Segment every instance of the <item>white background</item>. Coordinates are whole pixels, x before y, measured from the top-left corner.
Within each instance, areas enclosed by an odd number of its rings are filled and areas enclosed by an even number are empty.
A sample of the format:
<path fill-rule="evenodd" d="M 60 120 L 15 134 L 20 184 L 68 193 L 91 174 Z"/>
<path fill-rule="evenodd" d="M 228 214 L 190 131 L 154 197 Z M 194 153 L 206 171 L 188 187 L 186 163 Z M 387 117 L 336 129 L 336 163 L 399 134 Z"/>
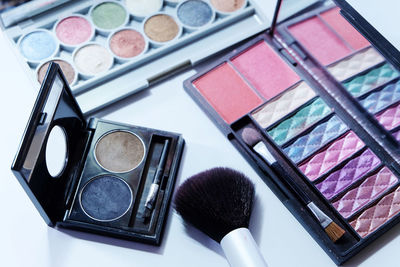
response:
<path fill-rule="evenodd" d="M 0 265 L 5 267 L 14 266 L 45 267 L 49 266 L 66 267 L 92 266 L 101 267 L 119 266 L 140 267 L 148 266 L 221 267 L 228 266 L 219 245 L 195 229 L 185 227 L 176 212 L 170 209 L 162 245 L 158 247 L 73 231 L 54 229 L 47 226 L 16 179 L 10 171 L 10 167 L 37 95 L 37 90 L 32 84 L 22 64 L 18 61 L 6 37 L 0 31 L 0 42 L 1 112 L 3 120 L 0 141 L 0 171 Z M 181 74 L 98 113 L 95 116 L 115 121 L 182 133 L 186 143 L 180 171 L 177 178 L 177 186 L 190 176 L 206 169 L 218 166 L 232 167 L 246 173 L 255 182 L 257 197 L 250 228 L 269 266 L 305 266 L 310 267 L 335 266 L 331 260 L 274 195 L 245 160 L 214 125 L 183 89 L 182 81 L 196 73 L 192 70 Z M 397 266 L 400 243 L 400 226 L 398 225 L 376 241 L 349 262 L 346 266 Z"/>

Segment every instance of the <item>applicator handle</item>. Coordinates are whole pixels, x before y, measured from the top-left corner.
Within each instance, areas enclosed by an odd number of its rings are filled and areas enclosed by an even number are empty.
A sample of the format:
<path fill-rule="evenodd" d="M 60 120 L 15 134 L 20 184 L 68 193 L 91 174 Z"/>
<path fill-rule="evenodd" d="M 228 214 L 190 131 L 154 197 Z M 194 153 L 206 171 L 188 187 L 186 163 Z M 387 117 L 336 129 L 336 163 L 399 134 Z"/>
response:
<path fill-rule="evenodd" d="M 229 233 L 221 240 L 220 244 L 231 267 L 267 267 L 267 264 L 259 250 L 259 249 L 250 232 L 247 228 L 239 228 L 234 230 Z"/>

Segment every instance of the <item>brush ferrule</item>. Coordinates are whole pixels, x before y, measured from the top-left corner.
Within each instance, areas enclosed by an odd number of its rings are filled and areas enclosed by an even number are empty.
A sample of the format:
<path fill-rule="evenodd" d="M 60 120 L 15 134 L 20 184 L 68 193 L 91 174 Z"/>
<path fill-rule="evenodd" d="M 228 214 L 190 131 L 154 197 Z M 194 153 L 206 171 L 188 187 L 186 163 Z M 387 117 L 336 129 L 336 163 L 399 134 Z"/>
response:
<path fill-rule="evenodd" d="M 319 221 L 322 227 L 325 228 L 330 224 L 332 223 L 332 219 L 330 218 L 322 211 L 312 202 L 310 202 L 307 206 Z"/>
<path fill-rule="evenodd" d="M 268 267 L 259 249 L 250 232 L 247 228 L 239 228 L 234 230 L 229 233 L 221 240 L 220 244 L 231 267 Z"/>
<path fill-rule="evenodd" d="M 271 165 L 277 161 L 275 159 L 269 151 L 264 143 L 260 141 L 252 148 L 261 156 Z"/>

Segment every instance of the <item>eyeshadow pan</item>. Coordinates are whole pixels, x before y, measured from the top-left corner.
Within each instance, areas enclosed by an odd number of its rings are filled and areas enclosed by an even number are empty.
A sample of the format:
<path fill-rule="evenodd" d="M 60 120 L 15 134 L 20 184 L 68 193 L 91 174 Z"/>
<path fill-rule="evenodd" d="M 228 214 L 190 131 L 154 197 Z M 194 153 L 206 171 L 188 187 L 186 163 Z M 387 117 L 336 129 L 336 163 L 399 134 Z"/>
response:
<path fill-rule="evenodd" d="M 132 15 L 141 17 L 145 17 L 150 15 L 158 11 L 162 8 L 163 2 L 163 0 L 125 0 L 125 4 L 127 9 Z"/>
<path fill-rule="evenodd" d="M 328 71 L 339 81 L 343 81 L 382 62 L 386 61 L 374 48 L 370 47 L 355 54 L 334 64 L 327 67 Z"/>
<path fill-rule="evenodd" d="M 154 41 L 162 43 L 170 41 L 174 39 L 179 33 L 180 29 L 174 18 L 166 14 L 157 14 L 147 19 L 144 24 L 144 31 L 148 38 Z"/>
<path fill-rule="evenodd" d="M 203 26 L 207 24 L 212 20 L 213 16 L 213 11 L 209 5 L 205 2 L 197 0 L 189 0 L 184 2 L 178 7 L 177 11 L 177 15 L 180 21 L 185 25 L 191 27 L 199 27 Z"/>
<path fill-rule="evenodd" d="M 118 219 L 126 213 L 130 207 L 132 202 L 132 191 L 125 181 L 115 176 L 105 175 L 90 180 L 83 188 L 80 197 L 81 206 L 87 215 L 93 219 L 101 221 L 110 221 Z"/>
<path fill-rule="evenodd" d="M 322 123 L 316 127 L 309 133 L 305 135 L 298 138 L 295 142 L 284 149 L 286 154 L 290 159 L 296 163 L 300 162 L 317 151 L 321 148 L 341 135 L 348 130 L 348 126 L 341 121 L 335 114 L 327 121 Z"/>
<path fill-rule="evenodd" d="M 210 0 L 210 2 L 215 9 L 221 12 L 233 12 L 238 10 L 243 7 L 246 2 L 246 0 Z"/>
<path fill-rule="evenodd" d="M 380 124 L 382 124 L 387 130 L 391 130 L 395 128 L 400 125 L 400 103 L 399 103 L 392 107 L 391 107 L 377 115 L 376 118 Z"/>
<path fill-rule="evenodd" d="M 364 74 L 359 75 L 348 81 L 343 84 L 344 86 L 352 96 L 357 97 L 361 96 L 378 87 L 400 76 L 399 75 L 398 71 L 391 66 L 391 65 L 387 63 L 383 65 L 373 69 Z"/>
<path fill-rule="evenodd" d="M 37 62 L 43 60 L 52 56 L 56 53 L 58 49 L 58 45 L 51 33 L 45 30 L 37 30 L 27 34 L 20 39 L 19 47 L 22 54 L 27 60 L 31 61 L 35 61 Z"/>
<path fill-rule="evenodd" d="M 359 137 L 353 132 L 349 131 L 347 134 L 340 138 L 335 141 L 322 151 L 314 155 L 305 162 L 300 165 L 299 168 L 305 175 L 309 180 L 314 181 L 346 159 L 357 152 L 365 145 Z"/>
<path fill-rule="evenodd" d="M 124 29 L 114 33 L 110 39 L 109 44 L 111 51 L 117 56 L 123 58 L 131 58 L 140 55 L 144 51 L 146 46 L 146 42 L 142 34 L 132 29 Z"/>
<path fill-rule="evenodd" d="M 214 109 L 227 123 L 231 123 L 252 110 L 262 103 L 263 101 L 247 84 L 228 63 L 224 63 L 194 81 L 193 84 L 206 99 Z"/>
<path fill-rule="evenodd" d="M 336 32 L 338 34 L 354 49 L 357 50 L 364 48 L 370 45 L 370 44 L 351 24 L 339 14 L 340 10 L 338 7 L 336 7 L 320 14 L 324 21 L 330 25 Z"/>
<path fill-rule="evenodd" d="M 100 45 L 96 44 L 89 44 L 83 46 L 74 52 L 73 59 L 75 65 L 79 71 L 81 73 L 85 75 L 96 75 L 104 72 L 111 68 L 113 62 L 113 58 L 110 52 L 105 48 Z"/>
<path fill-rule="evenodd" d="M 400 101 L 400 81 L 390 84 L 386 85 L 384 88 L 379 91 L 372 93 L 367 97 L 364 99 L 360 101 L 361 105 L 371 113 L 374 114 L 381 111 L 385 109 L 389 106 L 399 101 Z"/>
<path fill-rule="evenodd" d="M 57 25 L 55 29 L 56 35 L 59 40 L 63 43 L 69 45 L 78 45 L 90 39 L 93 33 L 92 25 L 84 17 L 76 16 L 71 16 L 61 20 Z"/>
<path fill-rule="evenodd" d="M 316 16 L 291 26 L 289 28 L 290 33 L 319 61 L 324 65 L 328 65 L 349 55 L 352 51 L 328 26 L 318 17 Z"/>
<path fill-rule="evenodd" d="M 267 132 L 278 145 L 282 145 L 287 142 L 291 139 L 310 127 L 315 123 L 328 115 L 332 112 L 331 108 L 320 98 L 317 98 L 316 100 L 301 109 L 295 114 L 287 119 L 281 122 L 276 126 L 269 130 Z"/>
<path fill-rule="evenodd" d="M 293 85 L 301 79 L 291 68 L 286 62 L 282 60 L 274 50 L 265 42 L 261 41 L 245 51 L 238 56 L 231 60 L 233 64 L 239 71 L 261 94 L 264 98 L 269 99 L 279 94 L 279 93 Z"/>
<path fill-rule="evenodd" d="M 91 12 L 91 17 L 93 22 L 98 28 L 106 30 L 110 30 L 115 29 L 123 25 L 126 21 L 128 16 L 126 10 L 120 5 L 116 3 L 112 2 L 103 2 L 93 8 Z"/>
<path fill-rule="evenodd" d="M 288 90 L 282 93 L 281 95 L 267 103 L 261 108 L 256 111 L 252 113 L 253 118 L 264 128 L 266 128 L 285 116 L 298 108 L 309 101 L 316 96 L 315 92 L 304 82 L 300 82 Z"/>
<path fill-rule="evenodd" d="M 368 177 L 362 184 L 351 190 L 338 200 L 333 203 L 333 205 L 339 212 L 343 217 L 347 218 L 351 216 L 358 211 L 376 199 L 380 196 L 387 190 L 396 184 L 398 180 L 396 176 L 386 167 L 383 167 L 379 172 Z"/>
<path fill-rule="evenodd" d="M 69 84 L 73 84 L 76 78 L 76 73 L 74 69 L 71 64 L 65 61 L 60 59 L 55 59 L 57 60 L 52 60 L 45 63 L 39 67 L 37 74 L 37 78 L 40 84 L 42 83 L 47 72 L 49 66 L 51 62 L 53 62 L 57 63 L 60 67 L 65 77 Z"/>
<path fill-rule="evenodd" d="M 324 180 L 316 185 L 318 189 L 327 199 L 331 199 L 342 192 L 347 188 L 359 180 L 365 175 L 381 164 L 380 159 L 369 149 L 367 149 L 359 156 L 351 160 L 347 163 L 340 169 L 336 171 L 331 174 Z"/>
<path fill-rule="evenodd" d="M 145 154 L 145 148 L 142 140 L 136 135 L 132 133 L 123 131 L 115 131 L 105 135 L 97 142 L 95 150 L 95 155 L 96 159 L 101 166 L 105 169 L 113 172 L 120 173 L 130 171 L 134 169 L 139 166 L 143 159 Z"/>
<path fill-rule="evenodd" d="M 363 238 L 367 236 L 375 231 L 383 225 L 389 220 L 400 212 L 400 186 L 393 192 L 392 192 L 381 199 L 377 204 L 366 210 L 359 216 L 354 220 L 349 223 L 357 232 Z"/>

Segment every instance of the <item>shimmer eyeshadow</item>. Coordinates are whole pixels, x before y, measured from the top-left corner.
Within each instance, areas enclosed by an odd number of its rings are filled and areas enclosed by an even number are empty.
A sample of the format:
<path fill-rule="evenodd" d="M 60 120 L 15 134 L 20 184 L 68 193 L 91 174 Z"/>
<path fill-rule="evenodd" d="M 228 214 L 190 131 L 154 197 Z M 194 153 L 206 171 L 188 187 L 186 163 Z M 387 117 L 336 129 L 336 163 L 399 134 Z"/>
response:
<path fill-rule="evenodd" d="M 314 128 L 312 131 L 305 135 L 298 138 L 295 142 L 284 149 L 285 153 L 290 159 L 296 163 L 300 162 L 309 156 L 316 152 L 327 144 L 335 139 L 341 135 L 348 130 L 348 126 L 341 121 L 335 114 L 327 121 L 322 123 Z"/>
<path fill-rule="evenodd" d="M 256 111 L 252 113 L 253 118 L 264 128 L 266 128 L 285 116 L 294 111 L 301 106 L 309 101 L 316 96 L 315 92 L 304 82 L 300 82 L 291 88 L 285 91 L 280 95 L 274 99 L 267 103 L 262 107 Z"/>
<path fill-rule="evenodd" d="M 385 191 L 389 189 L 397 183 L 399 179 L 386 167 L 382 167 L 377 173 L 372 175 L 368 177 L 358 186 L 348 192 L 338 200 L 333 203 L 333 205 L 339 212 L 343 217 L 348 218 L 361 209 L 382 195 Z"/>
<path fill-rule="evenodd" d="M 359 97 L 380 86 L 394 79 L 399 77 L 399 72 L 390 65 L 391 64 L 385 64 L 375 68 L 369 71 L 364 74 L 361 74 L 344 83 L 343 84 L 346 89 L 355 97 Z"/>
<path fill-rule="evenodd" d="M 127 21 L 128 15 L 125 9 L 119 4 L 115 2 L 104 2 L 94 6 L 91 12 L 91 17 L 93 22 L 95 26 L 102 30 L 112 30 L 124 25 Z"/>
<path fill-rule="evenodd" d="M 209 4 L 203 1 L 197 0 L 189 0 L 184 2 L 178 7 L 177 12 L 177 16 L 180 21 L 186 26 L 193 27 L 201 27 L 209 23 L 213 18 L 214 14 L 212 9 Z"/>
<path fill-rule="evenodd" d="M 128 11 L 134 16 L 141 17 L 145 17 L 150 15 L 158 11 L 162 8 L 163 4 L 163 0 L 125 0 L 125 4 Z"/>
<path fill-rule="evenodd" d="M 102 221 L 110 221 L 118 219 L 126 213 L 130 207 L 133 199 L 132 192 L 128 184 L 118 177 L 109 175 L 104 175 L 91 180 L 83 187 L 80 198 L 81 207 L 88 216 L 95 220 Z"/>
<path fill-rule="evenodd" d="M 267 132 L 278 145 L 282 145 L 291 139 L 310 127 L 315 123 L 322 119 L 328 115 L 332 112 L 331 108 L 319 97 L 310 104 L 300 109 L 297 113 L 281 122 L 276 126 L 269 130 Z"/>
<path fill-rule="evenodd" d="M 19 48 L 23 56 L 29 61 L 34 62 L 38 62 L 45 59 L 49 58 L 53 56 L 57 53 L 58 49 L 58 44 L 53 36 L 49 31 L 45 30 L 35 30 L 25 35 L 20 39 L 19 44 Z"/>
<path fill-rule="evenodd" d="M 131 58 L 139 55 L 145 51 L 146 46 L 146 42 L 142 34 L 135 30 L 131 29 L 123 29 L 118 31 L 111 36 L 109 43 L 110 50 L 117 56 L 123 58 Z"/>
<path fill-rule="evenodd" d="M 269 99 L 273 97 L 293 85 L 301 79 L 280 56 L 265 42 L 261 41 L 245 51 L 238 56 L 232 59 L 232 63 L 247 80 L 262 94 L 264 98 Z"/>
<path fill-rule="evenodd" d="M 95 151 L 95 155 L 96 159 L 101 166 L 105 169 L 114 172 L 118 173 L 130 171 L 136 168 L 142 161 L 144 157 L 145 153 L 145 149 L 143 141 L 136 135 L 132 133 L 123 131 L 116 131 L 107 134 L 99 139 L 96 145 Z"/>
<path fill-rule="evenodd" d="M 246 1 L 247 0 L 210 0 L 211 5 L 218 11 L 223 12 L 229 13 L 230 12 L 234 12 L 240 9 L 245 5 Z"/>
<path fill-rule="evenodd" d="M 357 218 L 350 222 L 350 224 L 356 231 L 363 238 L 369 235 L 375 231 L 382 226 L 393 217 L 400 213 L 400 186 L 397 189 L 384 197 L 375 205 L 366 210 L 359 216 Z"/>
<path fill-rule="evenodd" d="M 323 20 L 330 25 L 336 33 L 342 37 L 354 50 L 358 50 L 366 47 L 371 44 L 340 14 L 340 8 L 336 7 L 320 14 Z"/>
<path fill-rule="evenodd" d="M 315 16 L 289 27 L 290 33 L 319 61 L 324 65 L 328 65 L 347 56 L 351 54 L 352 50 L 322 21 L 319 17 Z"/>
<path fill-rule="evenodd" d="M 70 85 L 74 83 L 76 80 L 77 73 L 76 72 L 72 65 L 66 61 L 61 59 L 56 59 L 47 62 L 41 65 L 40 66 L 37 72 L 37 78 L 40 84 L 41 83 L 42 83 L 47 72 L 49 66 L 51 62 L 53 62 L 57 63 L 60 67 L 67 81 Z"/>
<path fill-rule="evenodd" d="M 380 124 L 382 124 L 387 130 L 391 130 L 395 128 L 400 125 L 400 103 L 397 103 L 395 106 L 391 107 L 377 115 L 376 118 Z"/>
<path fill-rule="evenodd" d="M 73 56 L 73 60 L 76 67 L 81 74 L 89 76 L 100 74 L 105 72 L 110 69 L 113 63 L 113 58 L 110 52 L 105 48 L 98 44 L 92 43 L 83 46 L 75 51 Z"/>
<path fill-rule="evenodd" d="M 250 111 L 260 105 L 263 101 L 249 86 L 228 63 L 224 63 L 194 81 L 193 84 L 197 89 L 201 93 L 214 109 L 227 123 L 231 123 Z"/>
<path fill-rule="evenodd" d="M 384 59 L 374 48 L 370 47 L 355 54 L 334 64 L 327 67 L 328 71 L 339 81 L 343 81 L 367 69 L 384 61 Z"/>
<path fill-rule="evenodd" d="M 374 169 L 382 163 L 377 156 L 369 149 L 367 149 L 359 156 L 351 160 L 338 170 L 334 172 L 321 182 L 316 185 L 318 189 L 327 199 L 331 199 L 342 192 L 350 186 L 362 178 L 366 174 Z"/>
<path fill-rule="evenodd" d="M 371 113 L 374 114 L 379 112 L 385 109 L 389 106 L 399 101 L 400 101 L 400 81 L 397 81 L 397 82 L 390 84 L 387 85 L 382 89 L 376 92 L 372 93 L 367 97 L 364 99 L 360 101 L 361 105 Z"/>
<path fill-rule="evenodd" d="M 157 14 L 147 19 L 144 24 L 144 31 L 148 38 L 156 42 L 162 43 L 170 41 L 174 39 L 179 35 L 180 29 L 179 25 L 176 22 L 174 18 L 166 14 Z"/>
<path fill-rule="evenodd" d="M 59 21 L 55 28 L 56 35 L 59 40 L 64 44 L 69 45 L 78 45 L 85 42 L 90 40 L 94 33 L 93 28 L 89 21 L 85 18 L 81 16 L 73 15 L 75 16 L 70 16 Z"/>
<path fill-rule="evenodd" d="M 360 139 L 354 132 L 350 131 L 342 137 L 336 140 L 326 148 L 320 152 L 314 155 L 306 161 L 299 166 L 299 168 L 305 175 L 309 180 L 314 181 L 342 162 L 365 146 L 361 139 Z"/>

